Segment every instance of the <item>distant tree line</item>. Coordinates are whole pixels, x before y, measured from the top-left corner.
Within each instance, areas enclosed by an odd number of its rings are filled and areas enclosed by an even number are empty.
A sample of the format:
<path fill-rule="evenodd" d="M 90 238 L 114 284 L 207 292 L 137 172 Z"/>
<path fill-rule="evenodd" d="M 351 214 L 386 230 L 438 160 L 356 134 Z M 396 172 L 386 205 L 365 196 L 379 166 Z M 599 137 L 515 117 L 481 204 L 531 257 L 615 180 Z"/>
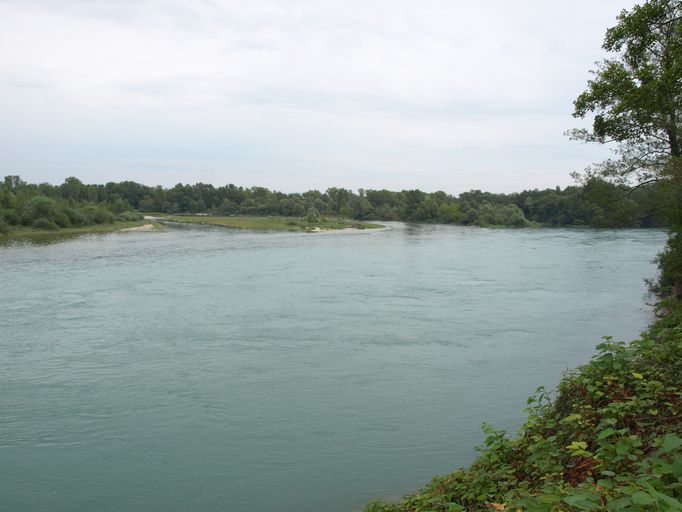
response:
<path fill-rule="evenodd" d="M 59 185 L 26 183 L 17 176 L 7 176 L 0 186 L 0 230 L 15 225 L 55 228 L 109 222 L 134 215 L 129 211 L 180 214 L 244 215 L 257 216 L 273 215 L 302 217 L 337 216 L 361 220 L 393 220 L 487 226 L 526 226 L 534 224 L 557 226 L 634 227 L 655 227 L 664 225 L 664 217 L 658 213 L 661 191 L 656 183 L 633 190 L 595 178 L 584 185 L 507 194 L 497 194 L 475 190 L 455 196 L 441 191 L 429 193 L 418 190 L 399 191 L 359 189 L 356 193 L 348 189 L 332 187 L 323 192 L 312 190 L 302 193 L 282 193 L 262 187 L 242 187 L 231 184 L 217 187 L 202 183 L 191 185 L 178 184 L 171 188 L 151 187 L 130 181 L 103 184 L 85 184 L 72 176 Z"/>
<path fill-rule="evenodd" d="M 45 183 L 37 185 L 24 182 L 19 176 L 7 176 L 0 184 L 0 234 L 8 232 L 12 226 L 24 226 L 47 230 L 112 223 L 116 221 L 125 221 L 142 220 L 143 214 L 134 211 L 129 202 L 121 198 L 108 201 L 95 197 L 91 198 L 85 193 L 76 192 L 81 188 L 84 190 L 92 186 L 83 185 L 77 178 L 68 178 L 61 186 L 55 186 Z"/>

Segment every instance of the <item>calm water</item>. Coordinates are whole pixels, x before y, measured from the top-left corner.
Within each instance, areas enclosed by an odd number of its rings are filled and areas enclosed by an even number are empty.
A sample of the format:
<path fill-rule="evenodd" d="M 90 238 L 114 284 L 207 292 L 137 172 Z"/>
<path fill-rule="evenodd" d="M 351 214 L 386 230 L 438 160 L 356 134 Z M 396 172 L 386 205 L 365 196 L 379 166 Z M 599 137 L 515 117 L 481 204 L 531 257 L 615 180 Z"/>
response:
<path fill-rule="evenodd" d="M 45 246 L 0 247 L 0 509 L 9 511 L 148 510 L 179 511 L 355 511 L 372 497 L 395 497 L 418 488 L 432 477 L 471 462 L 483 420 L 514 431 L 521 423 L 526 399 L 539 384 L 554 386 L 563 370 L 587 361 L 603 334 L 631 339 L 652 319 L 643 278 L 656 276 L 651 261 L 665 240 L 660 231 L 506 230 L 393 224 L 390 230 L 310 234 L 252 233 L 218 229 L 175 229 L 154 233 L 124 233 L 78 239 Z"/>

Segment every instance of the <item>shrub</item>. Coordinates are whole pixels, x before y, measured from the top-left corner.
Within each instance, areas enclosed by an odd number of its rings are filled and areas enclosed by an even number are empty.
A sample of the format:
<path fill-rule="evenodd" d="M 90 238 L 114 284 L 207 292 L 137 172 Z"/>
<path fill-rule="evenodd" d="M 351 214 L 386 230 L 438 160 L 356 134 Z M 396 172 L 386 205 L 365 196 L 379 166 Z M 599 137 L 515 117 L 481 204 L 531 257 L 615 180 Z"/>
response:
<path fill-rule="evenodd" d="M 64 208 L 64 213 L 69 219 L 72 225 L 77 226 L 82 226 L 87 224 L 87 218 L 83 211 L 79 209 L 68 207 Z"/>
<path fill-rule="evenodd" d="M 8 224 L 13 225 L 18 225 L 22 222 L 20 222 L 20 218 L 16 210 L 10 209 L 6 209 L 8 210 L 4 210 L 3 215 L 4 213 L 4 219 Z"/>
<path fill-rule="evenodd" d="M 142 220 L 144 216 L 141 213 L 132 211 L 126 211 L 121 213 L 116 217 L 118 221 L 119 220 L 128 222 L 131 221 L 137 221 Z"/>
<path fill-rule="evenodd" d="M 92 219 L 95 224 L 111 223 L 115 221 L 115 218 L 112 212 L 103 207 L 96 207 L 92 212 Z"/>
<path fill-rule="evenodd" d="M 314 207 L 312 207 L 307 210 L 306 215 L 306 220 L 309 222 L 318 222 L 320 219 L 320 214 L 318 210 Z"/>
<path fill-rule="evenodd" d="M 55 211 L 52 216 L 52 219 L 58 226 L 63 228 L 71 226 L 71 222 L 67 214 L 62 211 Z"/>
<path fill-rule="evenodd" d="M 23 210 L 21 216 L 21 223 L 25 225 L 31 225 L 33 221 L 42 218 L 53 220 L 57 212 L 57 207 L 55 202 L 53 199 L 43 196 L 35 196 L 28 201 Z"/>
<path fill-rule="evenodd" d="M 42 217 L 33 221 L 32 226 L 37 229 L 52 230 L 60 230 L 59 226 L 54 222 L 46 218 Z"/>

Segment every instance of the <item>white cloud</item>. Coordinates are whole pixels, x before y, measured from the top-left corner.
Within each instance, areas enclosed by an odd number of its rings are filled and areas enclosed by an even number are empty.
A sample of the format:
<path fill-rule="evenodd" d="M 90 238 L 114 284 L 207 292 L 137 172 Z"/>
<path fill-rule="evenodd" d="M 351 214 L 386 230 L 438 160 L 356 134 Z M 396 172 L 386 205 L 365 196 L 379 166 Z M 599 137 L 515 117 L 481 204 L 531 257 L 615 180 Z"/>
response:
<path fill-rule="evenodd" d="M 87 181 L 132 179 L 168 185 L 178 181 L 237 181 L 294 190 L 332 186 L 401 188 L 406 185 L 457 192 L 465 186 L 509 191 L 569 182 L 568 173 L 599 155 L 561 137 L 563 130 L 576 124 L 570 117 L 571 101 L 585 85 L 591 63 L 602 57 L 599 47 L 603 34 L 623 5 L 612 0 L 597 3 L 584 0 L 562 5 L 529 0 L 514 2 L 433 1 L 413 2 L 357 1 L 245 2 L 157 0 L 139 1 L 0 1 L 0 114 L 5 121 L 0 129 L 0 164 L 9 172 L 18 172 L 31 180 L 59 182 L 72 173 Z"/>

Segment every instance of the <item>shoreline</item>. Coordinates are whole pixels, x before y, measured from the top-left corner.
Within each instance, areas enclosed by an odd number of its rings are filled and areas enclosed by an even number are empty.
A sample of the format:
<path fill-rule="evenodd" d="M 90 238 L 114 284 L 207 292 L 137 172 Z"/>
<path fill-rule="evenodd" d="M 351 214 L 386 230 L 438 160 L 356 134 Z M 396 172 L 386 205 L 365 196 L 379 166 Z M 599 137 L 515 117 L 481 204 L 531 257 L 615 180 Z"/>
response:
<path fill-rule="evenodd" d="M 303 217 L 265 216 L 219 216 L 197 215 L 162 215 L 158 216 L 144 216 L 152 220 L 163 223 L 175 223 L 190 224 L 256 231 L 280 231 L 316 233 L 330 231 L 359 230 L 358 231 L 387 228 L 383 225 L 340 218 L 323 218 L 316 220 L 309 220 Z"/>

